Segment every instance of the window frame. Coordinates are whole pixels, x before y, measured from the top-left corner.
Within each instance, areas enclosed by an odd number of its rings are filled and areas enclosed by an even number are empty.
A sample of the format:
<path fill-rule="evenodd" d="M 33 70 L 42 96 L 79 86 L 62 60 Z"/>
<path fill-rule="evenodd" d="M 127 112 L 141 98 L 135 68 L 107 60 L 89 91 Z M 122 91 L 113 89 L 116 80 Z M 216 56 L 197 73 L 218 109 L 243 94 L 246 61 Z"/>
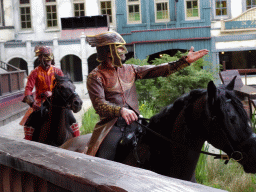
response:
<path fill-rule="evenodd" d="M 23 31 L 29 31 L 33 30 L 32 25 L 32 19 L 31 10 L 32 12 L 31 5 L 31 0 L 29 0 L 29 3 L 24 4 L 20 4 L 20 1 L 18 2 L 19 6 L 19 20 L 20 30 Z M 29 13 L 30 17 L 30 21 L 31 27 L 29 28 L 25 27 L 27 28 L 23 28 L 22 26 L 22 22 L 21 15 L 22 17 L 21 10 L 23 8 L 29 8 L 30 10 L 30 15 Z M 27 22 L 28 22 L 27 19 L 25 22 L 27 27 Z M 27 16 L 27 14 L 24 15 Z"/>
<path fill-rule="evenodd" d="M 57 0 L 54 1 L 56 2 L 46 2 L 46 0 L 44 0 L 45 12 L 45 19 L 46 29 L 49 30 L 59 29 L 59 24 L 58 11 L 58 7 Z M 56 16 L 57 26 L 55 26 L 49 27 L 48 24 L 47 14 L 48 14 L 47 10 L 47 6 L 53 6 L 55 5 L 56 7 Z M 51 14 L 53 13 L 52 11 Z M 51 20 L 53 20 L 52 18 Z"/>
<path fill-rule="evenodd" d="M 247 8 L 247 0 L 245 0 L 244 3 L 245 7 L 244 5 L 245 9 L 245 11 L 250 10 L 248 9 Z M 254 8 L 256 7 L 256 5 L 253 6 L 249 9 Z M 253 0 L 251 0 L 251 1 L 252 1 Z"/>
<path fill-rule="evenodd" d="M 113 1 L 111 0 L 99 0 L 99 10 L 100 14 L 104 14 L 102 12 L 101 4 L 102 2 L 106 2 L 110 1 L 111 5 L 111 17 L 108 13 L 107 15 L 109 15 L 109 23 L 112 24 L 114 23 L 114 16 L 113 12 L 114 14 L 113 10 L 114 12 L 113 7 Z"/>
<path fill-rule="evenodd" d="M 127 23 L 130 24 L 140 24 L 142 23 L 142 19 L 141 6 L 141 0 L 137 0 L 136 2 L 129 2 L 129 0 L 126 0 L 127 6 L 126 5 L 127 19 Z M 129 18 L 129 6 L 131 5 L 139 5 L 139 9 L 140 19 L 139 21 L 130 21 Z"/>
<path fill-rule="evenodd" d="M 170 7 L 169 2 L 169 0 L 154 0 L 155 12 L 155 22 L 158 23 L 165 22 L 169 22 L 170 20 L 170 9 L 169 5 Z M 157 19 L 157 4 L 160 3 L 167 3 L 167 15 L 168 13 L 167 19 Z"/>
<path fill-rule="evenodd" d="M 86 16 L 86 4 L 85 0 L 73 0 L 73 13 L 74 17 L 79 17 Z M 75 4 L 83 4 L 84 5 L 84 9 L 83 12 L 84 10 L 84 15 L 81 15 L 81 9 L 79 9 L 79 16 L 76 16 L 75 13 L 76 13 L 75 10 Z"/>
<path fill-rule="evenodd" d="M 214 20 L 216 20 L 226 19 L 230 18 L 231 10 L 231 5 L 230 0 L 225 0 L 227 4 L 227 15 L 223 16 L 217 16 L 216 13 L 216 0 L 214 0 L 212 2 L 213 6 L 212 6 L 213 8 L 213 12 Z"/>
<path fill-rule="evenodd" d="M 196 20 L 200 20 L 201 18 L 201 13 L 200 4 L 200 0 L 184 0 L 184 8 L 185 20 L 187 21 Z M 197 1 L 198 7 L 198 16 L 196 17 L 187 17 L 187 2 L 190 1 Z"/>
<path fill-rule="evenodd" d="M 4 13 L 3 0 L 0 0 L 0 27 L 1 27 L 5 26 L 4 17 Z"/>

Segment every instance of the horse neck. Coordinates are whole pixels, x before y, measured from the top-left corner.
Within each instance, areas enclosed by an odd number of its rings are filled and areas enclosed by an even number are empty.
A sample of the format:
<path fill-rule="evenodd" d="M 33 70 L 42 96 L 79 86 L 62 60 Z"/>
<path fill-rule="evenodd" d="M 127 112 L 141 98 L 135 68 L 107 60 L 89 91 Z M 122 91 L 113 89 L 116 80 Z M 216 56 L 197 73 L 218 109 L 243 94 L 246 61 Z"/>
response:
<path fill-rule="evenodd" d="M 207 134 L 207 130 L 202 126 L 210 123 L 209 119 L 207 116 L 207 103 L 205 95 L 195 100 L 191 106 L 189 106 L 185 109 L 183 109 L 177 118 L 173 128 L 172 137 L 173 140 L 177 141 L 187 147 L 183 148 L 180 148 L 174 145 L 171 147 L 172 153 L 172 168 L 173 170 L 171 176 L 175 176 L 180 179 L 191 180 L 193 174 L 195 170 L 200 154 L 200 153 L 194 151 L 200 151 L 203 145 L 206 140 Z M 181 166 L 178 168 L 177 163 Z"/>
<path fill-rule="evenodd" d="M 53 138 L 56 145 L 60 145 L 66 141 L 70 136 L 71 133 L 67 130 L 69 130 L 69 125 L 67 113 L 67 109 L 63 107 L 58 107 L 53 104 L 50 108 L 49 112 L 50 116 L 49 117 L 51 120 L 51 130 L 55 130 L 53 132 L 51 131 L 53 134 L 55 138 Z"/>
<path fill-rule="evenodd" d="M 153 159 L 153 171 L 169 176 L 185 180 L 191 180 L 195 170 L 198 160 L 200 154 L 191 150 L 192 149 L 197 151 L 201 149 L 203 145 L 206 138 L 201 136 L 200 132 L 202 128 L 202 123 L 199 121 L 207 119 L 205 114 L 206 108 L 206 104 L 205 95 L 193 101 L 194 105 L 188 106 L 187 111 L 183 108 L 180 112 L 177 117 L 163 117 L 163 119 L 158 119 L 158 122 L 161 122 L 161 126 L 157 129 L 164 129 L 170 131 L 165 136 L 169 135 L 170 139 L 177 142 L 176 144 L 165 143 L 160 140 L 155 142 L 149 145 L 158 145 L 158 147 L 154 146 L 154 148 L 157 150 L 151 154 L 155 156 Z M 171 118 L 176 118 L 169 130 L 166 126 Z M 196 110 L 197 115 L 196 118 L 190 110 L 194 112 Z M 179 146 L 179 144 L 187 147 L 184 148 Z M 166 165 L 162 167 L 158 165 L 162 165 L 164 164 Z M 160 150 L 161 155 L 159 154 L 158 150 Z"/>

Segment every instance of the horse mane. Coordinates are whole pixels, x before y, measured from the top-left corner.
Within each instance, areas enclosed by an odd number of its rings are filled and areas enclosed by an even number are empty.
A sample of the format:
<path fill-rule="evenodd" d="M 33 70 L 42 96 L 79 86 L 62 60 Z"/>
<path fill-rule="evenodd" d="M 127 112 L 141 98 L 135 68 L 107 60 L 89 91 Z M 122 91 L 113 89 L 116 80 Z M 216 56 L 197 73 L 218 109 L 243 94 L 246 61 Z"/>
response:
<path fill-rule="evenodd" d="M 186 111 L 186 114 L 190 114 L 189 110 L 192 103 L 194 102 L 200 97 L 206 94 L 207 94 L 207 90 L 201 89 L 195 89 L 188 93 L 181 96 L 174 101 L 174 103 L 169 105 L 162 109 L 159 113 L 155 115 L 150 118 L 149 127 L 149 128 L 158 132 L 159 133 L 164 135 L 169 134 L 172 132 L 170 129 L 166 129 L 166 125 L 167 126 L 172 129 L 173 126 L 176 120 L 176 119 L 182 110 Z M 243 104 L 242 103 L 239 99 L 234 93 L 233 91 L 229 90 L 224 86 L 221 86 L 217 88 L 219 94 L 217 94 L 217 100 L 219 100 L 220 104 L 220 110 L 223 111 L 225 110 L 225 103 L 227 99 L 231 99 L 231 101 L 237 112 L 240 117 L 242 118 L 244 126 L 242 127 L 247 127 L 246 132 L 251 132 L 251 130 L 248 125 L 249 119 L 248 115 L 247 114 L 243 108 Z M 229 116 L 225 116 L 226 119 Z M 227 121 L 227 119 L 224 120 Z"/>
<path fill-rule="evenodd" d="M 163 126 L 163 128 L 167 126 L 165 125 L 168 125 L 168 127 L 173 127 L 173 125 L 177 117 L 183 109 L 188 107 L 188 105 L 197 99 L 201 96 L 205 94 L 206 94 L 206 90 L 200 89 L 195 89 L 188 93 L 181 96 L 174 101 L 174 103 L 167 106 L 162 109 L 159 113 L 155 115 L 150 118 L 149 127 L 151 130 L 157 129 L 156 131 L 163 134 L 167 134 L 162 132 L 164 131 L 164 129 L 160 130 Z M 166 130 L 169 132 L 170 132 L 170 130 Z"/>
<path fill-rule="evenodd" d="M 70 81 L 73 83 L 73 81 L 71 80 L 69 75 L 59 76 L 59 75 L 55 73 L 55 79 L 57 82 L 61 82 Z"/>

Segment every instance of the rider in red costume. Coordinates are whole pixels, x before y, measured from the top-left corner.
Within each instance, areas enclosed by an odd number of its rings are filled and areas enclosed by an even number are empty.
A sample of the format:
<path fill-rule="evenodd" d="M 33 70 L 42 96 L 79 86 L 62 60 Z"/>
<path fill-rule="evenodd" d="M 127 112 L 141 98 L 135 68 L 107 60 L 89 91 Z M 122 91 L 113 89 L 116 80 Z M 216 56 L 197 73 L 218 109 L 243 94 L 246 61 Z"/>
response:
<path fill-rule="evenodd" d="M 30 107 L 19 124 L 24 126 L 25 140 L 32 140 L 34 129 L 30 124 L 31 120 L 31 115 L 40 109 L 41 105 L 46 99 L 47 97 L 51 97 L 54 84 L 55 74 L 60 76 L 64 76 L 62 70 L 53 66 L 54 59 L 51 47 L 45 46 L 36 46 L 35 49 L 35 53 L 38 58 L 39 62 L 39 66 L 32 71 L 28 77 L 27 83 L 25 89 L 25 96 L 23 102 L 27 103 Z M 74 136 L 78 136 L 79 134 L 78 124 L 76 123 L 71 126 L 73 132 L 75 129 Z M 35 88 L 35 101 L 32 94 L 32 93 L 34 86 Z"/>

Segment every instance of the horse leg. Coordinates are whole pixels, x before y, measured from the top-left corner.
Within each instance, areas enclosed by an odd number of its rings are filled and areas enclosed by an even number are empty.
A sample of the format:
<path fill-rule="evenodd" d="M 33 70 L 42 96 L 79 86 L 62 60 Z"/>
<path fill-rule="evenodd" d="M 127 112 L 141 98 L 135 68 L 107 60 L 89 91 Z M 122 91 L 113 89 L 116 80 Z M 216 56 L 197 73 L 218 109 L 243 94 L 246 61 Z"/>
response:
<path fill-rule="evenodd" d="M 191 180 L 191 182 L 197 183 L 195 173 L 195 172 L 194 170 Z"/>
<path fill-rule="evenodd" d="M 62 145 L 61 144 L 60 148 L 65 149 L 76 152 L 83 153 L 87 144 L 89 141 L 92 135 L 91 133 L 89 134 L 83 135 L 76 137 L 70 139 Z"/>

